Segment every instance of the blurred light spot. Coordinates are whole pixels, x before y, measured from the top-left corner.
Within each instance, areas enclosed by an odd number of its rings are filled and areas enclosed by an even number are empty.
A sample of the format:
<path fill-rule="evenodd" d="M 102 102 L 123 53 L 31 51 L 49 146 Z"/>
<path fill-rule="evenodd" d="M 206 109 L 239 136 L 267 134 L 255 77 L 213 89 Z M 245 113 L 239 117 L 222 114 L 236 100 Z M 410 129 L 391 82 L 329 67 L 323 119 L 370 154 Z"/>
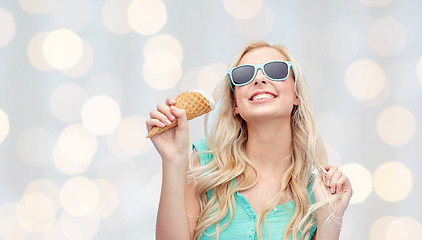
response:
<path fill-rule="evenodd" d="M 93 157 L 97 150 L 97 142 L 96 137 L 86 130 L 83 126 L 79 124 L 75 124 L 68 127 L 63 130 L 54 148 L 53 152 L 53 156 L 56 167 L 60 170 L 66 174 L 77 174 L 81 173 L 86 170 L 89 166 L 91 162 Z"/>
<path fill-rule="evenodd" d="M 355 56 L 359 48 L 359 37 L 357 31 L 348 25 L 343 23 L 334 23 L 326 27 L 322 34 L 321 41 L 323 52 L 329 59 L 335 62 L 342 62 L 350 59 Z"/>
<path fill-rule="evenodd" d="M 387 236 L 386 235 L 386 230 L 389 225 L 395 218 L 396 217 L 389 216 L 387 217 L 383 217 L 376 220 L 372 225 L 369 232 L 369 240 L 385 240 Z"/>
<path fill-rule="evenodd" d="M 274 24 L 274 18 L 272 10 L 264 4 L 258 13 L 252 18 L 235 20 L 235 26 L 237 31 L 244 37 L 252 40 L 264 38 L 273 28 Z M 240 4 L 242 6 L 246 4 Z"/>
<path fill-rule="evenodd" d="M 55 219 L 56 210 L 52 201 L 48 197 L 41 193 L 26 193 L 16 207 L 16 216 L 20 225 L 28 231 L 33 233 L 42 232 L 46 231 L 53 223 Z"/>
<path fill-rule="evenodd" d="M 60 221 L 55 221 L 49 228 L 49 229 L 44 232 L 42 236 L 43 238 L 41 239 L 46 240 L 51 240 L 66 239 L 66 236 L 63 234 L 61 226 L 59 222 Z"/>
<path fill-rule="evenodd" d="M 142 146 L 140 153 L 140 154 L 144 154 L 151 150 L 153 147 L 153 145 L 151 141 L 145 141 Z M 146 126 L 145 128 L 145 134 L 146 132 Z"/>
<path fill-rule="evenodd" d="M 326 113 L 327 114 L 321 114 L 317 117 L 317 121 L 322 139 L 327 143 L 331 145 L 331 146 L 338 147 L 342 145 L 344 140 L 344 124 L 342 120 L 340 119 L 338 115 Z"/>
<path fill-rule="evenodd" d="M 109 96 L 115 100 L 119 103 L 121 103 L 123 99 L 124 91 L 124 87 L 121 79 L 110 73 L 99 73 L 90 78 L 86 84 L 85 89 L 89 97 L 93 97 L 99 95 L 105 95 Z"/>
<path fill-rule="evenodd" d="M 325 143 L 324 145 L 327 153 L 328 164 L 331 165 L 336 166 L 340 166 L 341 164 L 341 156 L 338 150 L 334 147 L 330 145 Z"/>
<path fill-rule="evenodd" d="M 395 146 L 403 145 L 407 143 L 411 140 L 414 135 L 416 131 L 416 124 L 415 119 L 412 113 L 405 108 L 398 106 L 395 106 L 384 109 L 378 117 L 377 122 L 377 127 L 378 133 L 381 139 L 388 144 Z"/>
<path fill-rule="evenodd" d="M 72 134 L 74 135 L 69 135 L 61 136 L 61 137 L 57 145 L 60 152 L 64 156 L 70 161 L 77 163 L 84 162 L 88 162 L 91 157 L 90 150 L 90 145 L 88 141 L 87 141 L 82 137 L 76 134 Z"/>
<path fill-rule="evenodd" d="M 77 219 L 73 219 L 72 220 L 71 215 L 65 213 L 65 211 L 62 215 L 59 220 L 61 232 L 65 237 L 65 239 L 73 240 L 82 239 L 89 239 L 84 236 L 82 231 L 81 231 L 79 222 L 75 221 Z M 63 216 L 63 215 L 65 215 L 67 216 Z"/>
<path fill-rule="evenodd" d="M 223 80 L 226 75 L 227 69 L 227 64 L 221 63 L 216 63 L 204 67 L 199 75 L 199 80 L 197 75 L 196 77 L 196 81 L 199 81 L 199 88 L 211 94 L 214 90 L 217 85 Z"/>
<path fill-rule="evenodd" d="M 160 34 L 162 35 L 157 35 L 150 38 L 146 43 L 143 50 L 143 54 L 145 59 L 151 54 L 156 52 L 163 51 L 169 52 L 171 53 L 181 61 L 183 60 L 183 49 L 181 43 L 174 37 L 170 35 L 166 34 Z"/>
<path fill-rule="evenodd" d="M 89 22 L 91 17 L 91 8 L 90 4 L 88 0 L 61 0 L 55 7 L 53 11 L 53 15 L 54 23 L 59 27 L 64 28 L 68 28 L 74 31 L 80 31 L 84 29 Z"/>
<path fill-rule="evenodd" d="M 132 29 L 138 33 L 142 35 L 147 35 L 154 34 L 161 30 L 167 20 L 167 16 L 166 7 L 164 3 L 159 0 L 134 0 L 130 5 L 128 11 L 128 18 L 129 24 Z"/>
<path fill-rule="evenodd" d="M 377 97 L 383 89 L 386 81 L 386 77 L 382 68 L 375 62 L 371 60 L 367 59 L 362 59 L 355 62 L 349 66 L 346 72 L 345 77 L 346 85 L 349 91 L 355 98 L 360 99 L 371 99 Z"/>
<path fill-rule="evenodd" d="M 140 154 L 143 145 L 146 140 L 147 131 L 146 128 L 146 118 L 139 116 L 128 118 L 123 120 L 117 129 L 115 133 L 117 138 L 117 142 L 122 150 L 129 154 L 131 156 L 135 156 Z"/>
<path fill-rule="evenodd" d="M 13 38 L 15 34 L 16 30 L 16 26 L 15 21 L 13 15 L 6 10 L 0 7 L 0 47 L 6 46 Z"/>
<path fill-rule="evenodd" d="M 102 12 L 102 17 L 105 25 L 112 33 L 119 34 L 123 34 L 130 33 L 132 30 L 129 24 L 127 15 L 129 6 L 132 0 L 108 0 L 104 5 Z"/>
<path fill-rule="evenodd" d="M 60 198 L 63 208 L 70 214 L 74 216 L 84 216 L 92 214 L 97 207 L 99 202 L 99 193 L 97 185 L 91 180 L 85 177 L 74 177 L 66 181 L 62 187 L 60 193 Z"/>
<path fill-rule="evenodd" d="M 55 218 L 56 212 L 56 210 L 52 201 L 48 197 L 41 193 L 25 193 L 21 202 L 27 211 L 34 217 L 38 219 L 51 219 Z"/>
<path fill-rule="evenodd" d="M 356 163 L 349 164 L 343 165 L 340 169 L 349 179 L 352 185 L 353 189 L 353 194 L 350 201 L 350 204 L 360 203 L 365 201 L 372 191 L 372 179 L 371 174 L 365 167 L 361 165 Z"/>
<path fill-rule="evenodd" d="M 28 44 L 27 48 L 27 52 L 28 58 L 31 64 L 39 70 L 44 71 L 48 71 L 54 69 L 51 65 L 48 64 L 44 56 L 43 50 L 43 44 L 45 39 L 48 34 L 47 32 L 42 32 L 33 36 Z"/>
<path fill-rule="evenodd" d="M 361 0 L 361 1 L 365 6 L 372 7 L 385 7 L 389 6 L 392 1 L 393 0 Z"/>
<path fill-rule="evenodd" d="M 64 239 L 71 240 L 83 240 L 94 239 L 95 235 L 99 232 L 99 226 L 100 225 L 98 217 L 94 215 L 84 216 L 75 216 L 71 215 L 64 211 L 59 220 L 61 230 L 63 234 L 66 238 Z"/>
<path fill-rule="evenodd" d="M 85 75 L 89 70 L 92 66 L 94 61 L 94 55 L 92 47 L 86 42 L 82 41 L 83 50 L 83 54 L 81 58 L 77 63 L 76 65 L 69 69 L 65 69 L 61 70 L 62 73 L 69 77 L 79 77 Z"/>
<path fill-rule="evenodd" d="M 17 203 L 8 203 L 1 206 L 0 207 L 0 238 L 6 240 L 26 240 L 29 234 L 29 232 L 24 228 L 20 225 L 16 217 L 16 215 Z"/>
<path fill-rule="evenodd" d="M 10 130 L 8 115 L 1 109 L 0 110 L 0 143 L 2 143 L 8 135 Z"/>
<path fill-rule="evenodd" d="M 383 105 L 390 97 L 391 95 L 391 85 L 387 78 L 385 82 L 384 80 L 384 85 L 378 94 L 373 98 L 360 99 L 356 98 L 357 102 L 359 102 L 362 106 L 367 107 L 375 107 Z"/>
<path fill-rule="evenodd" d="M 124 136 L 125 129 L 127 129 L 127 124 L 125 128 L 122 121 L 117 130 L 111 134 L 106 136 L 106 143 L 111 153 L 115 156 L 119 158 L 123 158 L 124 159 L 133 157 L 133 156 L 147 153 L 153 146 L 151 142 L 144 139 L 140 140 L 135 140 L 143 142 L 141 144 L 137 143 L 139 142 L 130 143 L 124 147 L 126 140 L 121 141 L 122 133 Z M 147 134 L 145 123 L 146 118 L 142 117 L 134 117 L 135 119 L 137 118 L 141 120 L 144 124 L 137 124 L 138 131 L 141 135 L 137 136 L 131 136 L 135 133 L 129 133 L 130 138 L 135 139 L 139 138 L 143 135 L 143 139 Z M 141 133 L 139 127 L 143 129 Z"/>
<path fill-rule="evenodd" d="M 384 200 L 390 202 L 394 202 L 402 200 L 406 198 L 411 191 L 413 187 L 412 173 L 407 167 L 402 164 L 398 162 L 387 162 L 382 164 L 378 167 L 374 173 L 373 178 L 374 189 L 378 196 Z"/>
<path fill-rule="evenodd" d="M 398 240 L 396 239 L 405 240 L 410 239 L 408 235 L 408 230 L 407 232 L 406 226 L 404 222 L 397 218 L 393 220 L 392 220 L 385 231 L 386 231 L 386 240 Z"/>
<path fill-rule="evenodd" d="M 61 136 L 71 135 L 75 134 L 80 136 L 89 142 L 91 151 L 94 155 L 97 150 L 97 141 L 96 136 L 91 133 L 81 124 L 72 124 L 74 125 L 70 125 L 63 130 L 61 134 Z"/>
<path fill-rule="evenodd" d="M 422 84 L 422 58 L 420 58 L 417 64 L 416 71 L 417 69 L 417 75 L 420 83 Z"/>
<path fill-rule="evenodd" d="M 32 127 L 22 131 L 18 137 L 16 141 L 17 153 L 21 160 L 31 166 L 41 166 L 47 164 L 52 158 L 52 153 L 53 151 L 55 138 L 54 138 L 52 133 L 44 128 L 40 127 Z"/>
<path fill-rule="evenodd" d="M 31 182 L 26 188 L 24 194 L 24 196 L 29 194 L 36 193 L 40 193 L 44 195 L 50 199 L 54 207 L 54 211 L 57 212 L 61 209 L 61 205 L 59 199 L 59 188 L 55 183 L 48 179 L 39 179 Z"/>
<path fill-rule="evenodd" d="M 223 0 L 224 10 L 225 8 L 226 12 L 234 18 L 239 19 L 250 19 L 257 15 L 257 14 L 261 9 L 263 5 L 263 0 L 245 0 L 247 1 L 239 0 Z"/>
<path fill-rule="evenodd" d="M 96 212 L 99 218 L 106 218 L 110 216 L 114 211 L 118 205 L 118 194 L 116 189 L 111 183 L 104 179 L 97 179 L 93 181 L 97 186 L 99 193 L 99 202 L 96 208 Z"/>
<path fill-rule="evenodd" d="M 22 8 L 26 13 L 31 14 L 46 14 L 50 12 L 53 9 L 57 2 L 57 0 L 19 0 L 19 3 Z"/>
<path fill-rule="evenodd" d="M 72 31 L 68 29 L 61 29 L 54 31 L 50 32 L 45 38 L 43 45 L 43 51 L 46 62 L 55 68 L 60 70 L 67 69 L 74 67 L 78 62 L 81 58 L 83 54 L 83 46 L 82 41 L 78 35 Z"/>
<path fill-rule="evenodd" d="M 161 189 L 162 179 L 161 174 L 157 174 L 153 176 L 148 183 L 147 187 L 147 191 L 148 199 L 151 205 L 156 209 L 158 209 L 159 202 Z"/>
<path fill-rule="evenodd" d="M 166 90 L 171 88 L 175 86 L 179 81 L 181 77 L 182 73 L 182 68 L 180 59 L 178 58 L 170 52 L 166 51 L 159 51 L 150 54 L 145 60 L 143 67 L 143 72 L 146 83 L 153 88 L 157 90 Z"/>
<path fill-rule="evenodd" d="M 199 88 L 199 84 L 198 77 L 201 73 L 203 69 L 203 67 L 194 67 L 192 68 L 187 70 L 183 75 L 183 77 L 180 84 L 182 91 L 188 91 L 190 90 Z"/>
<path fill-rule="evenodd" d="M 84 172 L 89 166 L 92 160 L 92 154 L 89 148 L 89 142 L 77 135 L 66 135 L 60 138 L 53 151 L 53 155 L 55 164 L 57 168 L 66 174 L 70 175 L 73 174 L 78 174 Z"/>
<path fill-rule="evenodd" d="M 422 225 L 416 220 L 410 217 L 401 217 L 395 219 L 391 221 L 386 229 L 386 240 L 398 240 L 396 239 L 404 240 L 408 240 L 419 239 L 422 235 Z"/>
<path fill-rule="evenodd" d="M 392 18 L 382 18 L 374 21 L 371 25 L 368 34 L 369 43 L 372 50 L 376 53 L 382 56 L 394 56 L 400 53 L 405 46 L 406 42 L 406 31 L 403 25 L 396 20 Z"/>
<path fill-rule="evenodd" d="M 101 96 L 96 96 L 89 99 L 88 100 L 83 107 L 81 114 L 83 123 L 86 128 L 94 134 L 99 135 L 106 135 L 112 133 L 117 127 L 120 122 L 121 118 L 120 107 L 118 103 L 113 99 L 105 95 L 99 95 Z"/>
<path fill-rule="evenodd" d="M 73 83 L 66 83 L 61 85 L 56 88 L 51 96 L 50 101 L 50 106 L 53 114 L 56 118 L 65 123 L 70 123 L 80 121 L 81 117 L 80 113 L 83 106 L 88 98 L 86 93 L 84 89 L 77 84 Z"/>

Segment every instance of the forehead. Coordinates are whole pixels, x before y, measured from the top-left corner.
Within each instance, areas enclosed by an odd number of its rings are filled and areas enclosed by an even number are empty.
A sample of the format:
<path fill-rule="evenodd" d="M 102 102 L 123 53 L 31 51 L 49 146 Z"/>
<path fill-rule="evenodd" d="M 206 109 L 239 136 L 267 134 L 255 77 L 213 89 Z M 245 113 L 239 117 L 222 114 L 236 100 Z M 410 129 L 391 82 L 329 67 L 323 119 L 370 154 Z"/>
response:
<path fill-rule="evenodd" d="M 258 48 L 252 49 L 246 52 L 241 59 L 238 65 L 249 64 L 259 64 L 271 61 L 278 60 L 286 61 L 287 59 L 284 55 L 277 50 L 271 47 L 262 47 Z"/>

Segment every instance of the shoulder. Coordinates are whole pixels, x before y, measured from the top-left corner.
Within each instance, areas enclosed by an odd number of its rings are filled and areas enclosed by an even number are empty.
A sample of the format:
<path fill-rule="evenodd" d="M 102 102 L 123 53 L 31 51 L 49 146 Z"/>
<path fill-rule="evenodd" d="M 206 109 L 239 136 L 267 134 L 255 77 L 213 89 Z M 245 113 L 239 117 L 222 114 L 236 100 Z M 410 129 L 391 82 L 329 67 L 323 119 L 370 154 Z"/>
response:
<path fill-rule="evenodd" d="M 194 167 L 195 165 L 195 159 L 197 158 L 198 161 L 200 166 L 203 166 L 211 162 L 213 158 L 213 156 L 208 146 L 205 138 L 202 139 L 192 144 L 193 150 L 193 157 Z"/>
<path fill-rule="evenodd" d="M 198 141 L 197 141 L 192 144 L 193 148 L 197 150 L 198 152 L 210 150 L 209 149 L 205 138 L 203 138 Z"/>

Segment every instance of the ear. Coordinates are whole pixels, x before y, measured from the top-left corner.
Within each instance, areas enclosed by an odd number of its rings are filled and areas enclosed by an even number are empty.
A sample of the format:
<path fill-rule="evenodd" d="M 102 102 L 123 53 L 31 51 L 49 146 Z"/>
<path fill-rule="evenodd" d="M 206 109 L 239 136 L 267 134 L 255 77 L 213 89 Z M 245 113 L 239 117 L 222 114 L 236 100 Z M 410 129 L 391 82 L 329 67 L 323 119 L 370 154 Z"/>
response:
<path fill-rule="evenodd" d="M 233 114 L 235 115 L 239 114 L 237 102 L 236 97 L 234 93 L 234 91 L 232 92 L 233 96 L 233 101 L 232 99 L 234 107 L 233 108 Z"/>
<path fill-rule="evenodd" d="M 299 100 L 298 96 L 296 96 L 294 102 L 294 104 L 292 104 L 298 106 L 299 104 Z"/>
<path fill-rule="evenodd" d="M 235 115 L 239 114 L 238 108 L 237 103 L 233 110 L 234 114 L 237 114 Z"/>

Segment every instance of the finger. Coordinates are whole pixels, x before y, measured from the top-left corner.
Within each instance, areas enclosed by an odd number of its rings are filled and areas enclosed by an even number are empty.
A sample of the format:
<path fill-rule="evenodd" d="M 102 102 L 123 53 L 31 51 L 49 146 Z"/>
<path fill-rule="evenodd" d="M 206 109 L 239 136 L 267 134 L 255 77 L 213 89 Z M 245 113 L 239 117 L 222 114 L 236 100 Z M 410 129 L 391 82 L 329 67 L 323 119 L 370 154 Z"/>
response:
<path fill-rule="evenodd" d="M 167 97 L 166 104 L 169 106 L 173 106 L 177 103 L 176 102 L 175 98 L 171 97 L 169 97 L 168 99 Z"/>
<path fill-rule="evenodd" d="M 148 133 L 153 127 L 157 126 L 158 127 L 165 127 L 165 124 L 160 121 L 161 120 L 155 119 L 148 119 L 146 122 Z"/>
<path fill-rule="evenodd" d="M 337 191 L 338 184 L 338 180 L 340 179 L 342 175 L 341 171 L 338 170 L 334 172 L 332 177 L 331 180 L 330 187 L 331 193 L 336 193 Z"/>
<path fill-rule="evenodd" d="M 187 118 L 187 116 L 185 110 L 177 108 L 173 106 L 171 106 L 170 109 L 172 113 L 177 119 L 178 124 L 178 128 L 184 129 L 188 127 Z"/>
<path fill-rule="evenodd" d="M 166 116 L 167 120 L 166 118 L 165 122 L 168 126 L 169 125 L 176 119 L 174 115 L 171 113 L 170 108 L 168 105 L 161 103 L 157 105 L 157 110 Z"/>
<path fill-rule="evenodd" d="M 336 191 L 338 192 L 342 192 L 344 189 L 345 185 L 348 181 L 348 179 L 346 175 L 342 175 L 338 180 L 336 183 Z"/>
<path fill-rule="evenodd" d="M 166 115 L 165 115 L 161 112 L 157 110 L 154 110 L 150 112 L 150 118 L 152 119 L 156 119 L 158 120 L 165 125 L 170 125 L 172 123 Z M 159 126 L 158 124 L 157 126 Z"/>
<path fill-rule="evenodd" d="M 326 184 L 329 186 L 331 182 L 332 177 L 334 173 L 337 169 L 337 167 L 331 166 L 327 166 L 324 168 L 328 171 L 327 173 L 326 180 Z"/>

